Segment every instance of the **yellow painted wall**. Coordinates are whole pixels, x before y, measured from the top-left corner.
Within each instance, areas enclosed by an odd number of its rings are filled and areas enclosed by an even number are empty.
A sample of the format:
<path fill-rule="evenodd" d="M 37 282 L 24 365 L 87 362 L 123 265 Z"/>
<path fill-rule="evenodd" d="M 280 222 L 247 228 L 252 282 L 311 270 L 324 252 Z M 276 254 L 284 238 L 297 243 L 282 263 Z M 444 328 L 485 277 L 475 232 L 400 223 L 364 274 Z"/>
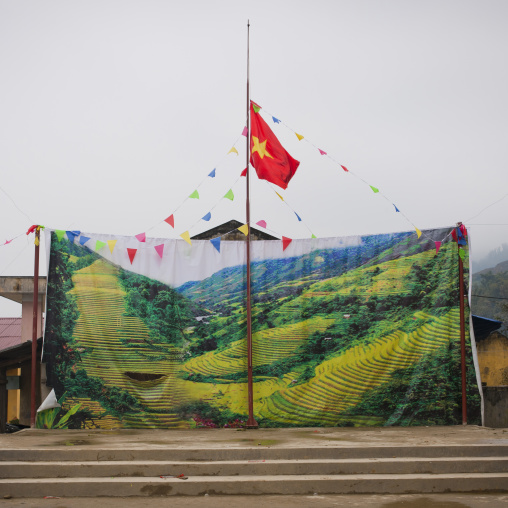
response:
<path fill-rule="evenodd" d="M 488 338 L 477 343 L 478 358 L 482 382 L 487 384 L 487 386 L 497 386 L 508 385 L 508 338 L 497 332 L 493 332 Z"/>
<path fill-rule="evenodd" d="M 20 390 L 8 390 L 7 413 L 7 422 L 17 419 L 19 419 L 20 401 Z M 7 370 L 7 376 L 20 376 L 20 369 L 18 368 Z"/>

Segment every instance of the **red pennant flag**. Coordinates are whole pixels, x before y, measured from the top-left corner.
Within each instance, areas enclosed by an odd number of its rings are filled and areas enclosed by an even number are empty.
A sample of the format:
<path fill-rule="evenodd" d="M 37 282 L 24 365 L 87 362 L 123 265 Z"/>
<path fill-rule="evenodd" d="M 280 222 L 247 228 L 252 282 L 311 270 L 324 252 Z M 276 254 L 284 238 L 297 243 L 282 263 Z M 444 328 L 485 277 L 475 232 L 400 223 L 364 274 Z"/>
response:
<path fill-rule="evenodd" d="M 341 165 L 342 169 L 346 172 L 350 172 L 349 171 L 345 166 Z"/>
<path fill-rule="evenodd" d="M 299 166 L 300 162 L 292 158 L 290 154 L 285 150 L 270 128 L 255 109 L 260 110 L 259 107 L 254 108 L 251 101 L 251 133 L 250 146 L 251 152 L 250 161 L 256 171 L 259 178 L 263 179 L 275 184 L 284 189 L 286 189 L 289 182 L 296 172 Z"/>
<path fill-rule="evenodd" d="M 160 256 L 161 260 L 163 256 L 164 244 L 159 244 L 161 245 L 154 246 L 154 250 L 155 249 L 157 253 Z"/>
<path fill-rule="evenodd" d="M 436 253 L 436 254 L 438 253 L 442 243 L 441 241 L 435 241 Z"/>
<path fill-rule="evenodd" d="M 240 177 L 241 176 L 242 177 L 246 177 L 247 173 L 247 168 L 245 168 L 241 173 Z"/>
<path fill-rule="evenodd" d="M 166 221 L 165 222 L 169 224 L 170 226 L 174 228 L 174 218 L 173 214 L 164 220 Z"/>
<path fill-rule="evenodd" d="M 283 252 L 289 246 L 292 241 L 292 239 L 284 236 L 282 236 L 283 248 Z"/>
<path fill-rule="evenodd" d="M 128 254 L 131 264 L 132 264 L 137 251 L 137 249 L 129 248 L 127 248 Z"/>

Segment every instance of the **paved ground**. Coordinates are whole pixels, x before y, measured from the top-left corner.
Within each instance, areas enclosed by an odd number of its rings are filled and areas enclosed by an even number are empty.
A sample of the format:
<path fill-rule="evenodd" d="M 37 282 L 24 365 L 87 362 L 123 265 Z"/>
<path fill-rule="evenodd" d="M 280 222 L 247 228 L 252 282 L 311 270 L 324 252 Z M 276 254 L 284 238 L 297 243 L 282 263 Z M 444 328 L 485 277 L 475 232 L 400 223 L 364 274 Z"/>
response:
<path fill-rule="evenodd" d="M 0 506 L 8 508 L 88 508 L 92 506 L 98 508 L 106 507 L 111 508 L 136 508 L 140 507 L 161 508 L 259 508 L 334 508 L 338 507 L 379 508 L 506 508 L 508 504 L 508 494 L 434 494 L 418 495 L 413 495 L 327 495 L 305 496 L 215 496 L 152 498 L 98 498 L 46 499 L 18 499 L 0 500 Z"/>
<path fill-rule="evenodd" d="M 157 430 L 36 430 L 28 429 L 12 434 L 0 434 L 0 449 L 14 449 L 18 448 L 43 449 L 73 446 L 77 448 L 96 449 L 113 448 L 117 449 L 130 448 L 155 449 L 165 448 L 180 449 L 204 449 L 242 447 L 310 447 L 319 446 L 341 447 L 400 446 L 409 445 L 416 446 L 435 445 L 508 444 L 508 429 L 496 429 L 474 426 L 453 426 L 455 427 L 369 428 L 303 428 L 246 430 L 234 429 Z"/>

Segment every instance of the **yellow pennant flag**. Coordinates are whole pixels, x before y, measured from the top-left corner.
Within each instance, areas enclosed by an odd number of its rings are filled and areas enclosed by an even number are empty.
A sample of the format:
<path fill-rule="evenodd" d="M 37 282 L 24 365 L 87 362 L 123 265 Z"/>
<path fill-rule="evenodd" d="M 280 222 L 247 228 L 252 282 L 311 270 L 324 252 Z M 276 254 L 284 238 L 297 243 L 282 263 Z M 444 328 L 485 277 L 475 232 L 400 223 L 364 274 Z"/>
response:
<path fill-rule="evenodd" d="M 415 227 L 416 232 L 417 234 L 417 236 L 419 239 L 422 233 L 419 229 Z"/>
<path fill-rule="evenodd" d="M 236 148 L 233 146 L 229 152 L 228 151 L 228 155 L 230 153 L 235 153 L 236 155 L 240 155 L 239 154 Z"/>
<path fill-rule="evenodd" d="M 245 224 L 240 227 L 236 228 L 240 231 L 246 236 L 248 235 L 248 226 L 249 225 Z"/>
<path fill-rule="evenodd" d="M 274 191 L 281 200 L 284 201 L 284 199 L 278 192 Z"/>
<path fill-rule="evenodd" d="M 189 245 L 192 245 L 190 238 L 190 235 L 188 231 L 183 232 L 185 233 L 180 234 L 180 237 L 186 241 Z"/>
<path fill-rule="evenodd" d="M 111 253 L 113 253 L 113 251 L 117 242 L 117 240 L 108 240 L 107 242 Z"/>
<path fill-rule="evenodd" d="M 298 140 L 300 140 L 304 139 L 304 136 L 299 134 L 295 132 L 296 137 L 297 135 Z"/>

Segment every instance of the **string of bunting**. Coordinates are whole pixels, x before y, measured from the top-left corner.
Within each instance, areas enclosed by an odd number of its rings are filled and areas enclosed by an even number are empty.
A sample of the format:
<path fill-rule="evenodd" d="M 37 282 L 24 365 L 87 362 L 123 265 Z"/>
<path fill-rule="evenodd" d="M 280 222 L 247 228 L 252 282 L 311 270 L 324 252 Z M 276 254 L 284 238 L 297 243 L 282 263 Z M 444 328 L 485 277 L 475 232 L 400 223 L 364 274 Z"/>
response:
<path fill-rule="evenodd" d="M 400 213 L 403 218 L 415 229 L 418 239 L 422 236 L 435 242 L 436 248 L 436 252 L 438 252 L 441 245 L 452 232 L 451 231 L 440 241 L 435 241 L 428 235 L 420 230 L 384 193 L 380 191 L 380 189 L 370 184 L 359 175 L 352 171 L 344 165 L 328 154 L 328 152 L 319 147 L 315 144 L 289 126 L 279 118 L 257 104 L 256 105 L 256 112 L 258 112 L 262 109 L 268 115 L 272 117 L 273 123 L 277 125 L 281 124 L 294 134 L 297 138 L 300 141 L 304 140 L 317 150 L 321 155 L 328 158 L 342 169 L 346 173 L 353 176 L 361 181 L 371 189 L 373 193 L 378 194 L 388 201 L 393 206 L 396 213 Z M 277 193 L 281 199 L 283 198 Z"/>

